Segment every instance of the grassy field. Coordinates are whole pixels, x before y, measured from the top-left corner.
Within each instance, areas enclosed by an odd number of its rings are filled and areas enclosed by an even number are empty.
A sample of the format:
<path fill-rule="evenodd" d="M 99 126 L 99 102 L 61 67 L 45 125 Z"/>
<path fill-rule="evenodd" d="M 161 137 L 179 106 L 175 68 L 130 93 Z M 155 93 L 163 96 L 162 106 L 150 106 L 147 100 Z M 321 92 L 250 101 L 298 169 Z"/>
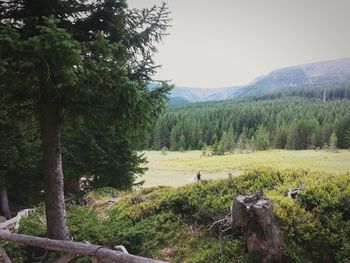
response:
<path fill-rule="evenodd" d="M 161 185 L 178 186 L 193 182 L 197 171 L 200 171 L 203 179 L 210 179 L 227 178 L 230 171 L 233 174 L 238 174 L 243 170 L 251 168 L 263 167 L 280 168 L 278 169 L 298 168 L 338 173 L 350 172 L 350 151 L 346 150 L 342 150 L 335 152 L 307 150 L 299 151 L 275 150 L 241 154 L 234 154 L 222 156 L 215 156 L 205 157 L 201 156 L 201 151 L 173 152 L 167 152 L 165 156 L 159 151 L 146 151 L 145 154 L 149 162 L 148 164 L 149 170 L 141 179 L 145 181 L 144 187 L 148 187 Z"/>

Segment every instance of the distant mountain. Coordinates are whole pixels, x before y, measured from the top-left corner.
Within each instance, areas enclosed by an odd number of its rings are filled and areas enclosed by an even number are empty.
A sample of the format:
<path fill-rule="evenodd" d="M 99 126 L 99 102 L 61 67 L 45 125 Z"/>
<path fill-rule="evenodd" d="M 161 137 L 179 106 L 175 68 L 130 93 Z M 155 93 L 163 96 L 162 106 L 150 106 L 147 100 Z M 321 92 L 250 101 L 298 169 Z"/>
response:
<path fill-rule="evenodd" d="M 194 101 L 190 101 L 185 98 L 181 97 L 182 96 L 178 96 L 176 97 L 170 97 L 169 100 L 169 104 L 174 105 L 183 105 L 188 104 Z"/>
<path fill-rule="evenodd" d="M 175 98 L 182 98 L 188 102 L 209 101 L 225 100 L 233 95 L 236 89 L 240 88 L 241 87 L 237 87 L 215 88 L 197 88 L 179 87 L 175 87 L 172 91 L 170 95 L 170 99 Z"/>
<path fill-rule="evenodd" d="M 221 88 L 199 88 L 175 87 L 170 94 L 170 104 L 172 101 L 181 102 L 176 104 L 182 104 L 194 102 L 211 101 L 248 98 L 252 97 L 257 98 L 277 93 L 284 94 L 293 94 L 292 92 L 297 90 L 320 89 L 327 87 L 327 91 L 332 87 L 336 88 L 345 84 L 350 84 L 350 58 L 326 61 L 307 64 L 284 68 L 275 70 L 266 75 L 260 76 L 250 83 L 244 86 L 237 86 Z"/>

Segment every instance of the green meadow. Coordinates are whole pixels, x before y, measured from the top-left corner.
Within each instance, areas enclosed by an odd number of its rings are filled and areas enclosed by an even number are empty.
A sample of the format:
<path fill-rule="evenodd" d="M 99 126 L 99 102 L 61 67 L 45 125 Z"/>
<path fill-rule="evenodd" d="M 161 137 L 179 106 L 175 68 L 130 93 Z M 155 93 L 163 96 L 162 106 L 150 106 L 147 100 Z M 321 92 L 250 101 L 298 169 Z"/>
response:
<path fill-rule="evenodd" d="M 323 171 L 331 173 L 344 173 L 350 171 L 350 150 L 340 150 L 335 152 L 327 151 L 303 150 L 296 151 L 286 150 L 268 150 L 266 151 L 258 151 L 250 153 L 238 153 L 219 156 L 202 156 L 202 151 L 170 152 L 163 153 L 159 151 L 145 151 L 144 153 L 149 162 L 148 165 L 149 169 L 146 173 L 140 180 L 145 180 L 144 187 L 149 187 L 161 185 L 174 186 L 181 186 L 193 182 L 197 172 L 200 171 L 202 175 L 202 179 L 212 179 L 227 178 L 229 172 L 236 175 L 247 169 L 265 167 L 269 168 L 286 169 L 293 168 L 317 171 Z"/>

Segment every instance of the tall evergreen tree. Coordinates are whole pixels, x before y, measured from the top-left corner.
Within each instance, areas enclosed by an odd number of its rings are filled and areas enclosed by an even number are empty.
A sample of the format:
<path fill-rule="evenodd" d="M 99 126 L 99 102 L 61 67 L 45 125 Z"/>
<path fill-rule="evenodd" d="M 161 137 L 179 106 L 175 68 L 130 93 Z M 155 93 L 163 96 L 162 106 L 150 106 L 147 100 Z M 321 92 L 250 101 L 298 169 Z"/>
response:
<path fill-rule="evenodd" d="M 333 132 L 330 138 L 329 145 L 330 150 L 335 151 L 337 148 L 337 137 L 335 132 Z"/>
<path fill-rule="evenodd" d="M 56 0 L 49 1 L 43 0 L 34 1 L 16 0 L 0 2 L 0 92 L 7 105 L 23 107 L 37 119 L 41 130 L 43 169 L 45 189 L 46 217 L 49 238 L 64 239 L 69 238 L 65 215 L 61 145 L 61 127 L 66 118 L 90 118 L 97 122 L 114 124 L 124 128 L 146 126 L 162 107 L 169 87 L 165 85 L 150 91 L 147 86 L 156 68 L 152 60 L 152 55 L 156 51 L 155 43 L 161 40 L 168 25 L 168 12 L 166 6 L 154 7 L 146 11 L 128 10 L 125 1 L 111 0 L 88 2 L 81 0 L 60 1 Z"/>
<path fill-rule="evenodd" d="M 219 143 L 218 142 L 217 150 L 217 154 L 221 155 L 225 154 L 225 153 L 227 150 L 227 131 L 224 131 Z"/>
<path fill-rule="evenodd" d="M 256 132 L 256 138 L 255 143 L 257 151 L 258 150 L 264 150 L 268 149 L 269 145 L 270 145 L 269 138 L 269 133 L 266 128 L 261 125 L 260 124 Z"/>
<path fill-rule="evenodd" d="M 178 144 L 177 140 L 178 138 L 176 126 L 171 130 L 170 137 L 170 150 L 173 151 L 177 150 L 178 148 Z"/>
<path fill-rule="evenodd" d="M 275 132 L 275 135 L 273 141 L 273 145 L 275 148 L 282 149 L 286 148 L 287 144 L 288 132 L 288 130 L 286 126 L 283 125 L 286 125 L 286 124 L 279 126 L 278 126 Z"/>
<path fill-rule="evenodd" d="M 345 149 L 350 148 L 350 116 L 344 117 L 346 118 L 341 119 L 336 128 L 336 134 L 338 139 L 337 144 L 338 147 L 341 148 Z"/>
<path fill-rule="evenodd" d="M 182 152 L 185 148 L 186 150 L 186 140 L 184 135 L 182 133 L 179 139 L 178 146 L 180 150 L 181 148 Z"/>
<path fill-rule="evenodd" d="M 244 132 L 242 132 L 239 137 L 237 144 L 237 147 L 241 153 L 246 149 L 246 136 Z"/>
<path fill-rule="evenodd" d="M 203 142 L 207 145 L 210 145 L 212 141 L 212 133 L 210 129 L 207 129 L 205 132 L 203 140 L 205 141 Z"/>
<path fill-rule="evenodd" d="M 234 133 L 232 128 L 229 128 L 226 132 L 225 130 L 221 138 L 218 146 L 218 150 L 219 154 L 223 154 L 226 152 L 232 151 L 234 148 Z"/>

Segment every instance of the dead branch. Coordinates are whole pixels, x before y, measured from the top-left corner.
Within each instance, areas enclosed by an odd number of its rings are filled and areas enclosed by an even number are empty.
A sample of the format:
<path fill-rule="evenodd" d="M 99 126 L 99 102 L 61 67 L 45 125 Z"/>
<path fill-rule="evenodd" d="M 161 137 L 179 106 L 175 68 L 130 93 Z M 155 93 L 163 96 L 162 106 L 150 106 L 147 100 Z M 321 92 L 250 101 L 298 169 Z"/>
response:
<path fill-rule="evenodd" d="M 208 229 L 210 232 L 215 233 L 223 234 L 232 228 L 232 222 L 231 213 L 229 213 L 222 219 L 215 221 Z"/>

